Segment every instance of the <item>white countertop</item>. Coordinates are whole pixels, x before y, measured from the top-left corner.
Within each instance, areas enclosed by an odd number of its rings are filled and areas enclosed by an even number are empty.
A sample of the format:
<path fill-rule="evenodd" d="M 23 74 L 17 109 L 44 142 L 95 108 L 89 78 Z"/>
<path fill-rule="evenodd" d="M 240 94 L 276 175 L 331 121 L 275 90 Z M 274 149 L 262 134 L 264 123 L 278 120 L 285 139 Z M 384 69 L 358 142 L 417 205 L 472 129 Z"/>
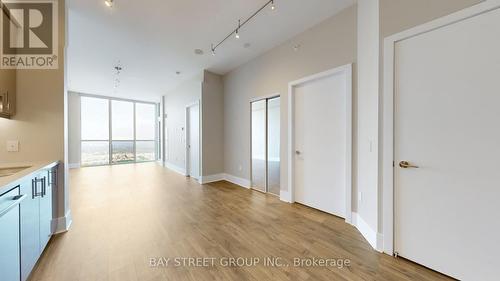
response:
<path fill-rule="evenodd" d="M 0 177 L 0 195 L 12 188 L 18 185 L 22 182 L 25 177 L 30 177 L 41 170 L 49 169 L 59 164 L 59 161 L 38 161 L 36 162 L 7 163 L 0 164 L 0 168 L 7 168 L 26 167 L 30 167 L 26 169 L 7 177 Z"/>

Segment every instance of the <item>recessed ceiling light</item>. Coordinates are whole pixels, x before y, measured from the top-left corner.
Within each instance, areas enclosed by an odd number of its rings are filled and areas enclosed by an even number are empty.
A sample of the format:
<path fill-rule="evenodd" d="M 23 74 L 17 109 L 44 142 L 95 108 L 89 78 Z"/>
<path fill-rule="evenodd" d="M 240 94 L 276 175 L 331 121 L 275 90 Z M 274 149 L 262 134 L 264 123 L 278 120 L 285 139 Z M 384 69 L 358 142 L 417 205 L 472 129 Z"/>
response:
<path fill-rule="evenodd" d="M 105 0 L 104 2 L 106 6 L 111 8 L 112 6 L 113 8 L 113 4 L 114 0 Z"/>
<path fill-rule="evenodd" d="M 194 52 L 196 55 L 203 55 L 204 53 L 202 49 L 195 49 Z"/>

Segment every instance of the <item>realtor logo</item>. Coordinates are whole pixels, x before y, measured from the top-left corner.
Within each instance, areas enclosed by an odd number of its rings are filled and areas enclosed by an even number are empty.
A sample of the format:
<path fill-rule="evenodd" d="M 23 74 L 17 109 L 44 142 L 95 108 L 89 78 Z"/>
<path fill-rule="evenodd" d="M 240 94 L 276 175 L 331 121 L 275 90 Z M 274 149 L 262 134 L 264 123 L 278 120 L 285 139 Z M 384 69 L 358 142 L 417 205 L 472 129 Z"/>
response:
<path fill-rule="evenodd" d="M 57 0 L 42 0 L 38 1 L 34 0 L 30 1 L 17 0 L 5 1 L 0 0 L 1 5 L 0 52 L 0 67 L 4 69 L 58 69 L 58 17 Z"/>

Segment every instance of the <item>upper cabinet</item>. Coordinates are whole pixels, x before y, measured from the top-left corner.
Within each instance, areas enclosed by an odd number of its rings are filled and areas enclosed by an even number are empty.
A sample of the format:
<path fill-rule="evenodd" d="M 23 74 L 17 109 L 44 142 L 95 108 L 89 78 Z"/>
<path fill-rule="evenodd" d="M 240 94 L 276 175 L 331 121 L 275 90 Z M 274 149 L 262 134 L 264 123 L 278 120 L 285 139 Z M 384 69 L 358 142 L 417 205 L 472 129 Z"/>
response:
<path fill-rule="evenodd" d="M 7 118 L 11 118 L 15 114 L 16 94 L 16 69 L 0 69 L 0 117 Z"/>

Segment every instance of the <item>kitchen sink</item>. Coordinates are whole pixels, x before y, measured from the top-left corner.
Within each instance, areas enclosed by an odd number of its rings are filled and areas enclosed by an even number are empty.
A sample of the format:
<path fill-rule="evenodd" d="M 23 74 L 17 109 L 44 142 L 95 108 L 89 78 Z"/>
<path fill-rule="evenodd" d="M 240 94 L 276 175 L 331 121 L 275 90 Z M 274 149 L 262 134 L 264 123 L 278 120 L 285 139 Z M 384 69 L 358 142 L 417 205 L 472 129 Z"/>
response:
<path fill-rule="evenodd" d="M 0 168 L 0 177 L 5 177 L 13 175 L 26 169 L 30 168 L 30 166 L 26 166 L 24 167 L 10 167 Z"/>

